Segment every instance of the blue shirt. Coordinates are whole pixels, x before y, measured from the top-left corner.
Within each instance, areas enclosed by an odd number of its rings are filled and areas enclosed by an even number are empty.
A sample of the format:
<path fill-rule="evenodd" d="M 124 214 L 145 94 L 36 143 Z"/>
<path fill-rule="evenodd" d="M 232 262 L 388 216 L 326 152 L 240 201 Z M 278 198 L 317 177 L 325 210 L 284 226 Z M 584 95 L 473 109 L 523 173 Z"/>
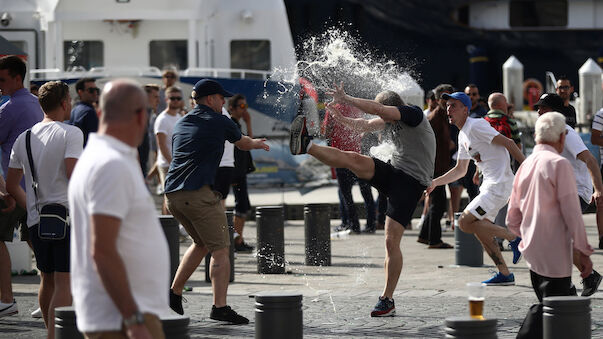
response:
<path fill-rule="evenodd" d="M 199 189 L 205 185 L 213 185 L 215 176 L 223 153 L 225 140 L 234 143 L 240 140 L 242 136 L 240 131 L 234 122 L 226 116 L 216 112 L 204 105 L 198 105 L 179 120 L 174 127 L 172 139 L 172 160 L 166 178 L 165 193 L 183 190 L 190 191 Z"/>
<path fill-rule="evenodd" d="M 18 90 L 11 96 L 9 101 L 0 106 L 0 142 L 2 153 L 2 159 L 1 164 L 3 173 L 6 178 L 11 151 L 16 138 L 23 132 L 42 120 L 43 120 L 44 114 L 40 106 L 38 99 L 26 89 L 23 88 Z"/>
<path fill-rule="evenodd" d="M 89 133 L 93 132 L 97 132 L 99 123 L 98 117 L 96 112 L 94 108 L 91 104 L 79 102 L 72 108 L 69 124 L 79 127 L 82 131 L 84 136 L 84 145 L 86 145 L 88 138 Z"/>

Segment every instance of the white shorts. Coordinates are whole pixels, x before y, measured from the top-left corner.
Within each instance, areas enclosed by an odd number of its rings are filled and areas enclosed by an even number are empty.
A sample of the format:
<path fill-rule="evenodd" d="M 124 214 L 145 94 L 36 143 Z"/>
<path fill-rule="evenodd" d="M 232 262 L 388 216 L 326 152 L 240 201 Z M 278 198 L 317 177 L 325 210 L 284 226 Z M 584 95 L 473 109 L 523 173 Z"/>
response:
<path fill-rule="evenodd" d="M 465 211 L 469 211 L 473 215 L 479 220 L 487 219 L 492 222 L 494 221 L 500 209 L 508 202 L 512 189 L 512 182 L 508 183 L 487 184 L 480 187 L 480 194 L 469 203 L 465 209 Z"/>

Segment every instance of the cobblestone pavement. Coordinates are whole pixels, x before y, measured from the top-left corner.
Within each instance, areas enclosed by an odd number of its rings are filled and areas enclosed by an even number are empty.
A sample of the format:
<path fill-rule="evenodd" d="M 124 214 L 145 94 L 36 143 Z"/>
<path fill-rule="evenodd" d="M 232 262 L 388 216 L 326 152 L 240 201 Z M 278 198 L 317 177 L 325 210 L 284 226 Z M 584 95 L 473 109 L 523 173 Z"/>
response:
<path fill-rule="evenodd" d="M 237 254 L 235 282 L 230 285 L 228 302 L 238 312 L 250 318 L 251 324 L 243 326 L 232 326 L 220 324 L 209 319 L 211 304 L 211 286 L 204 281 L 204 268 L 203 263 L 187 285 L 193 289 L 184 295 L 188 302 L 184 304 L 185 315 L 191 318 L 190 333 L 192 338 L 248 338 L 254 336 L 254 294 L 261 291 L 294 291 L 303 294 L 304 337 L 309 338 L 354 338 L 369 337 L 444 338 L 443 324 L 446 317 L 466 315 L 468 310 L 465 288 L 465 282 L 486 280 L 492 267 L 488 257 L 484 256 L 484 268 L 454 267 L 454 250 L 431 250 L 416 242 L 418 231 L 406 231 L 402 244 L 405 264 L 395 296 L 397 315 L 389 318 L 371 318 L 369 314 L 383 287 L 383 230 L 371 235 L 352 235 L 347 239 L 332 240 L 332 267 L 304 266 L 304 234 L 303 221 L 288 221 L 285 226 L 287 274 L 275 275 L 257 275 L 257 258 L 252 254 Z M 485 307 L 485 317 L 498 319 L 498 338 L 514 338 L 529 306 L 537 300 L 531 288 L 528 270 L 523 261 L 516 265 L 510 265 L 511 271 L 515 273 L 517 286 L 487 287 Z M 17 316 L 0 318 L 0 338 L 42 338 L 45 332 L 43 322 L 28 315 L 37 307 L 38 277 L 21 276 L 13 278 L 13 285 L 20 312 Z M 603 293 L 597 293 L 592 299 L 592 338 L 603 338 Z M 594 215 L 585 215 L 590 244 L 598 244 Z M 249 221 L 244 232 L 248 242 L 255 244 L 255 224 Z M 603 251 L 597 250 L 592 257 L 596 268 L 603 272 Z M 454 243 L 453 232 L 443 232 L 444 241 Z M 574 269 L 573 279 L 580 292 L 581 287 L 578 272 Z M 506 261 L 511 262 L 511 252 L 504 251 Z M 190 243 L 181 243 L 181 255 Z M 338 225 L 334 219 L 332 225 Z"/>

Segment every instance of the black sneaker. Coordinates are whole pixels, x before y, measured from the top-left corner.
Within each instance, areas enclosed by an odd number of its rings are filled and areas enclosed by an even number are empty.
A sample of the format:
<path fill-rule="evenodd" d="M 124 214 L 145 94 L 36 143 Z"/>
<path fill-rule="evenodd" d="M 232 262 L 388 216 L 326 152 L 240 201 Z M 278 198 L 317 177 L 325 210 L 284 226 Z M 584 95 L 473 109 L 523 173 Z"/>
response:
<path fill-rule="evenodd" d="M 183 300 L 186 302 L 186 299 L 183 298 L 182 295 L 177 295 L 172 291 L 174 290 L 170 289 L 169 297 L 170 307 L 173 311 L 181 315 L 185 314 L 184 313 L 182 304 Z"/>
<path fill-rule="evenodd" d="M 394 316 L 395 314 L 395 307 L 394 300 L 386 297 L 379 297 L 379 301 L 378 302 L 371 313 L 371 317 L 381 317 Z"/>
<path fill-rule="evenodd" d="M 309 143 L 311 139 L 308 133 L 306 126 L 306 118 L 301 115 L 297 115 L 293 121 L 290 128 L 290 150 L 293 155 L 305 154 Z"/>
<path fill-rule="evenodd" d="M 210 314 L 210 318 L 214 320 L 223 321 L 229 322 L 235 324 L 248 324 L 250 320 L 238 314 L 228 306 L 217 308 L 212 304 L 212 309 Z"/>
<path fill-rule="evenodd" d="M 250 245 L 249 245 L 243 241 L 241 243 L 237 244 L 235 242 L 235 250 L 236 252 L 247 253 L 251 253 L 254 249 L 254 247 Z"/>
<path fill-rule="evenodd" d="M 585 296 L 590 296 L 597 292 L 599 286 L 603 278 L 597 271 L 593 270 L 593 272 L 586 278 L 582 279 L 583 289 L 581 296 L 587 297 Z"/>

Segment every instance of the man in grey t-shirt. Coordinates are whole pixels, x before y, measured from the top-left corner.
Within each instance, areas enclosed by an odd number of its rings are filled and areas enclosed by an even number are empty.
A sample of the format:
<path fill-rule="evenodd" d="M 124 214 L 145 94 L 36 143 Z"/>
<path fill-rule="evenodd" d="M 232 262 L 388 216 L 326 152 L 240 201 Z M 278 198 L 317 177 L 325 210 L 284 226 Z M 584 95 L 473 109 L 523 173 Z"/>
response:
<path fill-rule="evenodd" d="M 392 133 L 395 148 L 391 163 L 387 163 L 355 152 L 345 151 L 312 143 L 306 128 L 305 117 L 301 116 L 296 117 L 291 126 L 290 146 L 292 154 L 300 154 L 307 153 L 329 166 L 336 168 L 348 168 L 360 179 L 367 180 L 373 186 L 388 197 L 388 203 L 385 226 L 386 241 L 385 280 L 384 290 L 371 314 L 372 317 L 393 316 L 395 312 L 393 296 L 402 268 L 402 254 L 400 248 L 400 243 L 404 230 L 403 225 L 407 225 L 425 188 L 430 185 L 434 171 L 435 149 L 435 136 L 429 123 L 419 107 L 405 105 L 399 95 L 391 91 L 385 91 L 378 94 L 375 100 L 369 100 L 351 97 L 345 93 L 342 85 L 327 93 L 335 99 L 328 106 L 330 113 L 339 122 L 358 132 L 365 132 L 385 129 Z M 371 120 L 346 118 L 335 108 L 335 103 L 352 105 L 367 113 L 379 116 Z"/>

